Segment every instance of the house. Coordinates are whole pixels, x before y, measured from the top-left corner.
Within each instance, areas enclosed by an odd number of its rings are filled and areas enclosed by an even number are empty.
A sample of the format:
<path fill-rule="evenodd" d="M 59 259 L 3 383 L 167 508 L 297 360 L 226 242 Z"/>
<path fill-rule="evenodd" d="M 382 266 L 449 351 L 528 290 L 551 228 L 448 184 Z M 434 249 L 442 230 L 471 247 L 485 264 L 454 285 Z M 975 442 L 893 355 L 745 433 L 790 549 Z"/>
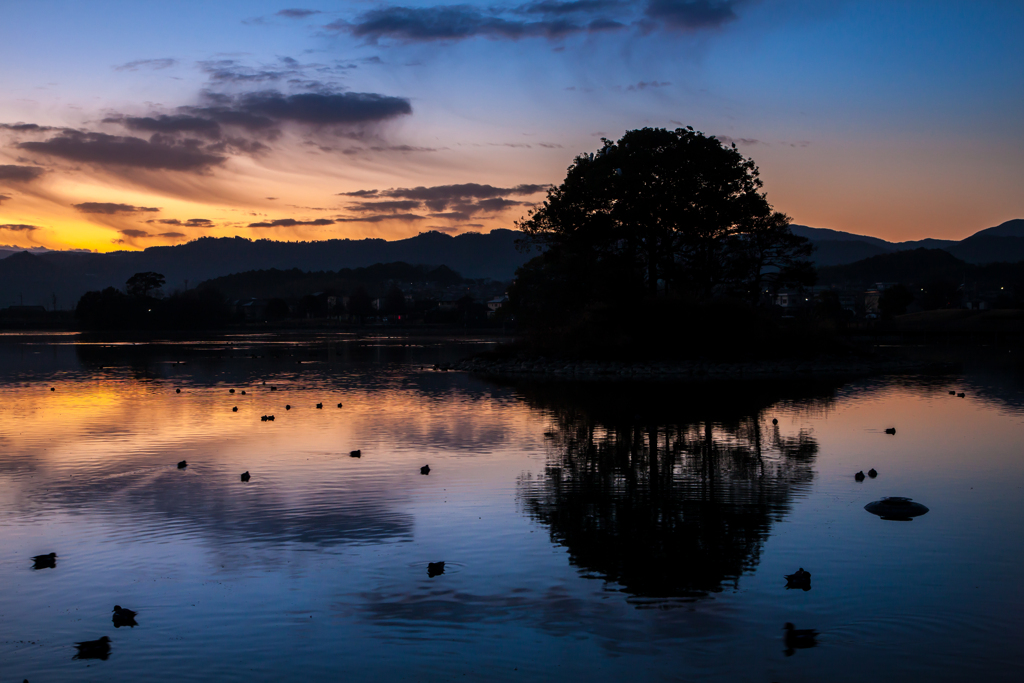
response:
<path fill-rule="evenodd" d="M 501 295 L 503 296 L 493 298 L 487 301 L 486 303 L 488 310 L 487 314 L 489 318 L 494 317 L 496 314 L 508 301 L 507 295 Z"/>

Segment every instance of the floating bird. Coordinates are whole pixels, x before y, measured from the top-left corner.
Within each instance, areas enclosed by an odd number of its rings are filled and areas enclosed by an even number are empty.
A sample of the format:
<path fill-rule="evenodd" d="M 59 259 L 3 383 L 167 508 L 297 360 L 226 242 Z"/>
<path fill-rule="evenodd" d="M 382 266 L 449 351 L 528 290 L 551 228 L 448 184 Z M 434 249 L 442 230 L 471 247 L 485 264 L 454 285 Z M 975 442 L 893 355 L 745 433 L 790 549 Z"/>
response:
<path fill-rule="evenodd" d="M 107 660 L 110 653 L 110 637 L 104 636 L 96 640 L 90 641 L 84 641 L 74 644 L 78 651 L 73 659 L 96 659 Z"/>
<path fill-rule="evenodd" d="M 786 632 L 785 637 L 785 643 L 787 650 L 786 654 L 791 655 L 795 649 L 803 649 L 813 647 L 817 645 L 816 638 L 819 634 L 815 629 L 796 629 L 792 623 L 787 622 L 783 627 Z"/>
<path fill-rule="evenodd" d="M 430 469 L 429 465 L 425 465 L 420 468 L 420 473 L 423 475 L 429 475 L 430 471 Z"/>
<path fill-rule="evenodd" d="M 948 391 L 949 395 L 956 395 L 956 391 L 952 390 Z"/>
<path fill-rule="evenodd" d="M 236 406 L 232 408 L 233 413 L 234 412 L 238 412 L 238 407 Z"/>
<path fill-rule="evenodd" d="M 56 553 L 50 553 L 48 554 L 35 556 L 32 558 L 34 563 L 33 568 L 35 570 L 39 570 L 49 568 L 56 568 L 56 560 L 57 556 Z"/>
<path fill-rule="evenodd" d="M 554 438 L 555 434 L 554 432 L 549 431 L 545 432 L 544 432 L 543 436 L 546 438 Z"/>
<path fill-rule="evenodd" d="M 246 391 L 244 390 L 243 390 L 239 393 L 242 395 L 246 395 Z"/>
<path fill-rule="evenodd" d="M 772 423 L 774 425 L 778 425 L 778 421 L 777 418 L 773 418 Z"/>
<path fill-rule="evenodd" d="M 284 407 L 286 407 L 286 410 L 290 410 L 291 408 L 290 404 L 288 404 Z"/>
<path fill-rule="evenodd" d="M 354 451 L 350 451 L 350 457 L 359 458 L 361 457 L 361 450 L 352 450 Z"/>
<path fill-rule="evenodd" d="M 123 608 L 119 605 L 115 605 L 112 611 L 112 620 L 115 628 L 119 628 L 122 626 L 133 627 L 138 625 L 135 619 L 137 612 L 129 609 Z"/>
<path fill-rule="evenodd" d="M 806 591 L 811 589 L 811 574 L 801 567 L 794 573 L 789 575 L 785 575 L 787 582 L 786 588 L 795 588 L 802 589 Z"/>
<path fill-rule="evenodd" d="M 445 564 L 444 560 L 439 562 L 429 562 L 427 571 L 428 573 L 428 577 L 432 578 L 436 576 L 444 574 L 445 568 Z"/>
<path fill-rule="evenodd" d="M 245 470 L 240 476 L 241 481 L 243 482 L 247 482 L 249 481 L 251 477 L 249 472 Z"/>
<path fill-rule="evenodd" d="M 877 472 L 874 468 L 870 468 L 867 474 L 869 478 L 876 478 L 878 473 Z"/>
<path fill-rule="evenodd" d="M 177 468 L 180 469 L 185 469 L 188 465 L 187 460 L 183 460 L 177 463 Z"/>
<path fill-rule="evenodd" d="M 270 389 L 271 391 L 275 391 L 278 389 L 274 386 L 271 386 Z"/>
<path fill-rule="evenodd" d="M 343 407 L 343 403 L 339 402 L 337 405 L 338 408 L 342 408 Z"/>
<path fill-rule="evenodd" d="M 896 429 L 894 428 L 887 428 L 886 430 L 885 428 L 885 433 L 891 435 L 895 435 L 896 433 Z"/>
<path fill-rule="evenodd" d="M 56 388 L 52 387 L 50 388 L 51 392 L 55 391 L 55 389 Z"/>
<path fill-rule="evenodd" d="M 178 389 L 176 389 L 176 393 L 180 394 L 181 392 L 180 388 Z"/>
<path fill-rule="evenodd" d="M 863 471 L 859 471 L 859 472 L 855 474 L 855 480 L 859 482 L 863 481 L 865 478 L 864 472 Z"/>
<path fill-rule="evenodd" d="M 322 409 L 323 407 L 323 403 L 317 403 L 316 406 L 317 409 Z"/>
<path fill-rule="evenodd" d="M 966 394 L 962 392 L 960 393 L 958 393 L 957 396 L 961 398 L 965 398 Z"/>
<path fill-rule="evenodd" d="M 233 389 L 229 389 L 229 393 L 232 394 L 236 393 L 235 392 L 235 389 L 231 388 Z"/>

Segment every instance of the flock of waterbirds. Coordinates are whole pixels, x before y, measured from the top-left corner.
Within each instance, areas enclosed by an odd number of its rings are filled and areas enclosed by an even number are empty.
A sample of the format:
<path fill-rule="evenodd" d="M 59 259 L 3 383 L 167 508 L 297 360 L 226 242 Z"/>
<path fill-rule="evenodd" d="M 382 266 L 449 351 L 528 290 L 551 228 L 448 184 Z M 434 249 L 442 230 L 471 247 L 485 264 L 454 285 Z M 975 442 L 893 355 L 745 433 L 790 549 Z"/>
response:
<path fill-rule="evenodd" d="M 76 652 L 73 659 L 93 659 L 108 660 L 111 649 L 111 640 L 107 635 L 97 639 L 75 643 Z M 115 629 L 123 626 L 132 627 L 139 625 L 134 618 L 139 614 L 135 611 L 115 605 L 112 611 L 112 619 Z M 55 569 L 57 557 L 55 552 L 32 557 L 34 570 Z M 428 563 L 427 575 L 431 578 L 444 574 L 445 561 Z M 252 478 L 249 470 L 240 474 L 240 481 L 247 484 Z M 177 469 L 186 470 L 190 464 L 185 460 L 181 460 L 176 465 Z M 430 475 L 430 465 L 425 465 L 420 468 L 420 475 Z M 352 458 L 361 458 L 361 449 L 349 451 Z M 261 421 L 275 421 L 274 415 L 261 415 Z M 315 404 L 316 409 L 323 409 L 323 402 Z M 238 412 L 238 406 L 232 406 L 232 412 Z M 236 390 L 231 388 L 228 394 L 235 394 Z M 339 402 L 336 407 L 343 408 L 343 402 Z M 240 390 L 240 395 L 246 395 L 246 390 Z M 176 388 L 175 393 L 180 394 L 182 389 Z M 291 410 L 291 405 L 287 404 L 284 409 Z M 276 391 L 277 387 L 271 386 L 270 391 Z M 50 387 L 51 392 L 57 391 L 55 387 Z M 29 683 L 26 678 L 23 683 Z"/>

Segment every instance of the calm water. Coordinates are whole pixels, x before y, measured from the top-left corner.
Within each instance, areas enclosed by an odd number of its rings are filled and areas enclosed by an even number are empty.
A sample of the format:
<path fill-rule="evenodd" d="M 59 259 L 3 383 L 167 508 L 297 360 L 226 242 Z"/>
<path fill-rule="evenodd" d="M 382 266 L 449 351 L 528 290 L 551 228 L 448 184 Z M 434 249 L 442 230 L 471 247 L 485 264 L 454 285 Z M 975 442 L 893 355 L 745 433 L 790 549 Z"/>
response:
<path fill-rule="evenodd" d="M 0 682 L 145 680 L 302 681 L 358 676 L 382 680 L 613 680 L 860 681 L 878 679 L 1024 681 L 1019 643 L 1024 632 L 1024 543 L 1024 383 L 1011 362 L 968 370 L 959 376 L 877 378 L 842 384 L 499 384 L 430 367 L 487 345 L 373 337 L 238 337 L 191 343 L 103 344 L 70 335 L 5 335 L 0 347 Z M 892 495 L 910 496 L 932 510 L 910 522 L 885 521 L 863 510 L 865 503 Z M 782 624 L 821 631 L 817 647 L 786 652 Z M 110 659 L 74 659 L 76 642 L 110 637 Z M 787 590 L 782 576 L 802 566 L 813 574 L 811 591 Z M 114 603 L 139 611 L 136 628 L 114 628 L 109 614 Z M 33 570 L 33 555 L 57 552 L 56 567 Z M 879 477 L 856 482 L 853 473 L 874 467 Z M 444 574 L 428 577 L 428 562 L 445 561 Z"/>

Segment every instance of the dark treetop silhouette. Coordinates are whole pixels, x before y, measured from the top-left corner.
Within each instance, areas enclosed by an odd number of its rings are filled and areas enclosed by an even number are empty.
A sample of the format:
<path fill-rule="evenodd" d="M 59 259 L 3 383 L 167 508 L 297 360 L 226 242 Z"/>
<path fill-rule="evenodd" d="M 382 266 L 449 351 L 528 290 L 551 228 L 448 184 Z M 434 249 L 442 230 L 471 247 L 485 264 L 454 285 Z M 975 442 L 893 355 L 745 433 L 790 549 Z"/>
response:
<path fill-rule="evenodd" d="M 681 316 L 683 307 L 730 299 L 749 308 L 757 308 L 766 290 L 790 283 L 812 283 L 814 270 L 806 258 L 812 250 L 806 239 L 791 234 L 788 217 L 773 210 L 762 191 L 757 166 L 735 149 L 690 128 L 670 130 L 646 128 L 627 132 L 617 143 L 606 139 L 598 153 L 577 156 L 562 184 L 549 190 L 546 202 L 518 226 L 525 232 L 522 247 L 542 246 L 547 251 L 521 268 L 510 298 L 526 325 L 546 332 L 576 328 L 577 337 L 608 337 L 608 326 L 623 327 L 623 321 L 644 325 L 646 335 L 663 333 L 651 329 L 655 317 Z M 630 321 L 627 311 L 640 313 Z"/>

